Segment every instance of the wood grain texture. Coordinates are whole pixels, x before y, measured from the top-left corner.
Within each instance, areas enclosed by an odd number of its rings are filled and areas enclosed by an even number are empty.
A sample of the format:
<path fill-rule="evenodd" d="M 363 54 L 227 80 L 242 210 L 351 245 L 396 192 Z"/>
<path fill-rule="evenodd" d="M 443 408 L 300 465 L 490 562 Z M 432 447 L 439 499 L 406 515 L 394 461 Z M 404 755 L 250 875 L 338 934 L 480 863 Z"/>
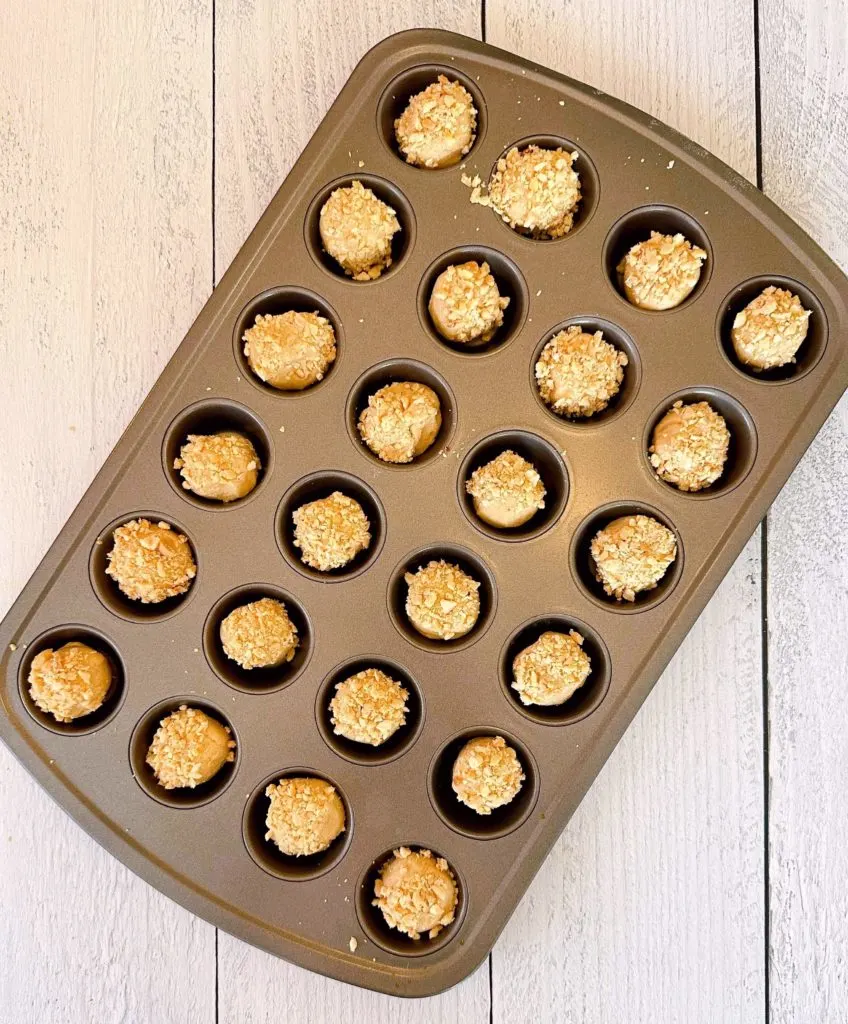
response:
<path fill-rule="evenodd" d="M 628 1024 L 762 1021 L 764 1013 L 764 896 L 760 577 L 758 537 L 754 537 L 707 608 L 591 790 L 493 951 L 493 1019 Z M 700 142 L 751 179 L 755 174 L 755 87 L 752 8 L 713 0 L 695 6 L 650 0 L 628 4 L 626 16 L 617 2 L 488 0 L 487 39 L 632 102 Z"/>
<path fill-rule="evenodd" d="M 848 860 L 844 834 L 848 811 L 845 782 L 848 777 L 848 711 L 844 697 L 848 658 L 848 400 L 844 397 L 771 509 L 768 522 L 768 572 L 770 775 L 770 999 L 773 1021 L 842 1021 L 848 1014 Z M 765 190 L 848 271 L 848 212 L 844 201 L 848 179 L 848 1 L 761 0 L 763 178 Z"/>
<path fill-rule="evenodd" d="M 209 292 L 211 284 L 211 2 L 182 0 L 121 5 L 35 0 L 0 6 L 0 354 L 3 370 L 0 386 L 0 519 L 0 610 L 5 611 L 89 483 Z M 214 1017 L 214 929 L 182 910 L 128 872 L 76 827 L 29 778 L 6 750 L 0 747 L 0 1020 L 9 1024 L 74 1022 L 211 1021 Z"/>
<path fill-rule="evenodd" d="M 425 24 L 479 36 L 480 8 L 476 0 L 431 0 L 422 3 L 402 2 L 386 5 L 376 0 L 364 0 L 345 12 L 330 0 L 304 5 L 254 0 L 236 5 L 218 4 L 216 23 L 216 271 L 220 276 L 265 208 L 360 57 L 377 41 L 396 31 Z M 257 1024 L 281 1020 L 413 1022 L 482 1024 L 489 1021 L 489 984 L 487 964 L 453 990 L 441 996 L 409 1002 L 358 989 L 314 975 L 269 956 L 221 932 L 219 939 L 219 1019 L 222 1024 Z"/>

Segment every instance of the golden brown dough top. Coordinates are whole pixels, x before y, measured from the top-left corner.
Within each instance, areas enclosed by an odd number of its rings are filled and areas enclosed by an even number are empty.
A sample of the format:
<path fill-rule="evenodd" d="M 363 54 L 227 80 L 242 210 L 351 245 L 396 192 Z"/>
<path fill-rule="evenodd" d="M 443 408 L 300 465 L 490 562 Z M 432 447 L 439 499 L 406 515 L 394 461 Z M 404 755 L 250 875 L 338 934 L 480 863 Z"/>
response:
<path fill-rule="evenodd" d="M 248 437 L 235 431 L 223 431 L 210 435 L 200 435 L 190 434 L 181 448 L 179 457 L 174 460 L 174 468 L 178 469 L 183 479 L 183 488 L 203 497 L 224 502 L 229 502 L 244 497 L 253 490 L 256 485 L 261 464 L 253 444 Z"/>
<path fill-rule="evenodd" d="M 401 846 L 382 867 L 374 886 L 375 899 L 372 904 L 380 909 L 388 925 L 416 940 L 424 934 L 433 939 L 454 920 L 458 894 L 455 878 L 444 858 L 434 856 L 429 849 L 414 851 Z"/>
<path fill-rule="evenodd" d="M 463 343 L 489 341 L 504 321 L 504 311 L 509 304 L 509 298 L 501 296 L 497 283 L 487 262 L 479 263 L 473 260 L 460 264 L 450 265 L 439 275 L 434 284 L 429 302 L 429 312 L 438 332 L 448 340 Z"/>
<path fill-rule="evenodd" d="M 488 816 L 494 810 L 511 802 L 519 792 L 525 777 L 521 764 L 513 747 L 502 736 L 483 736 L 470 739 L 461 749 L 454 763 L 452 773 L 452 787 L 458 799 L 479 814 Z"/>
<path fill-rule="evenodd" d="M 157 603 L 185 593 L 196 575 L 196 565 L 187 537 L 172 530 L 167 522 L 152 523 L 146 518 L 128 521 L 113 532 L 113 546 L 107 556 L 108 564 L 105 572 L 113 578 L 126 596 L 144 603 Z"/>
<path fill-rule="evenodd" d="M 698 282 L 707 253 L 701 248 L 693 245 L 680 233 L 668 235 L 651 230 L 650 238 L 632 246 L 619 263 L 617 270 L 621 283 L 630 302 L 637 307 L 649 310 L 667 310 L 679 305 L 692 291 Z"/>
<path fill-rule="evenodd" d="M 627 355 L 605 340 L 602 332 L 587 333 L 579 326 L 573 325 L 556 334 L 544 347 L 535 366 L 535 375 L 541 398 L 558 415 L 573 417 L 587 417 L 602 411 L 619 391 L 628 361 Z"/>
<path fill-rule="evenodd" d="M 245 669 L 261 668 L 279 665 L 293 659 L 299 642 L 296 628 L 289 616 L 283 602 L 265 597 L 236 608 L 225 617 L 220 625 L 220 637 L 225 654 Z"/>
<path fill-rule="evenodd" d="M 433 560 L 413 573 L 406 573 L 404 578 L 408 586 L 406 605 L 407 616 L 417 631 L 430 638 L 448 641 L 465 635 L 473 628 L 480 614 L 479 582 L 455 565 L 442 560 Z"/>
<path fill-rule="evenodd" d="M 394 234 L 401 230 L 395 211 L 358 180 L 354 180 L 350 186 L 340 187 L 333 191 L 322 208 L 319 217 L 319 229 L 324 250 L 339 263 L 348 275 L 359 281 L 375 279 L 392 264 L 391 245 Z"/>
<path fill-rule="evenodd" d="M 477 114 L 471 94 L 457 81 L 451 81 L 443 75 L 439 75 L 437 81 L 411 97 L 405 109 L 394 125 L 400 151 L 408 163 L 419 167 L 434 168 L 446 167 L 456 163 L 471 150 L 475 137 Z"/>
<path fill-rule="evenodd" d="M 325 780 L 313 777 L 281 778 L 278 783 L 269 785 L 265 791 L 269 804 L 266 819 L 267 832 L 265 838 L 273 841 L 284 854 L 291 856 L 309 856 L 327 849 L 346 827 L 344 806 L 335 788 Z"/>
<path fill-rule="evenodd" d="M 375 668 L 367 668 L 350 676 L 336 685 L 335 692 L 330 703 L 331 718 L 335 733 L 356 742 L 377 747 L 385 742 L 403 726 L 406 719 L 408 691 L 383 671 Z"/>
<path fill-rule="evenodd" d="M 153 770 L 159 783 L 167 790 L 184 787 L 193 788 L 211 779 L 225 763 L 234 761 L 236 743 L 231 739 L 229 728 L 199 709 L 181 705 L 178 710 L 162 719 L 147 753 L 146 762 Z"/>
<path fill-rule="evenodd" d="M 280 390 L 302 390 L 313 385 L 322 379 L 336 358 L 337 353 L 335 331 L 329 320 L 317 312 L 305 312 L 289 310 L 279 314 L 258 314 L 253 325 L 243 333 L 244 351 L 251 369 L 261 380 Z"/>
<path fill-rule="evenodd" d="M 385 386 L 369 396 L 367 407 L 360 414 L 358 425 L 360 434 L 367 445 L 381 460 L 392 463 L 408 463 L 428 449 L 437 436 L 442 422 L 440 401 L 435 391 L 426 385 L 416 382 L 397 382 Z"/>
<path fill-rule="evenodd" d="M 294 546 L 300 549 L 302 562 L 320 571 L 328 571 L 345 566 L 362 551 L 367 549 L 371 541 L 370 523 L 365 512 L 359 502 L 339 491 L 335 491 L 327 497 L 310 502 L 299 507 L 292 514 L 294 526 Z"/>
<path fill-rule="evenodd" d="M 642 514 L 617 518 L 597 532 L 591 543 L 591 553 L 597 573 L 606 593 L 618 600 L 633 601 L 638 593 L 655 588 L 677 556 L 677 545 L 674 533 L 652 517 Z"/>
<path fill-rule="evenodd" d="M 510 450 L 505 450 L 489 462 L 475 469 L 466 483 L 466 490 L 473 497 L 477 512 L 494 525 L 508 524 L 517 520 L 526 521 L 538 510 L 544 509 L 546 491 L 538 471 L 532 463 Z"/>
<path fill-rule="evenodd" d="M 713 484 L 722 474 L 727 458 L 731 434 L 723 417 L 706 401 L 685 404 L 678 399 L 654 428 L 649 449 L 650 462 L 659 477 L 686 492 L 696 492 Z"/>
<path fill-rule="evenodd" d="M 100 652 L 81 642 L 72 641 L 55 650 L 48 648 L 40 652 L 33 658 L 28 677 L 30 695 L 37 706 L 60 722 L 66 723 L 96 711 L 103 704 L 112 683 L 112 670 L 108 659 Z"/>

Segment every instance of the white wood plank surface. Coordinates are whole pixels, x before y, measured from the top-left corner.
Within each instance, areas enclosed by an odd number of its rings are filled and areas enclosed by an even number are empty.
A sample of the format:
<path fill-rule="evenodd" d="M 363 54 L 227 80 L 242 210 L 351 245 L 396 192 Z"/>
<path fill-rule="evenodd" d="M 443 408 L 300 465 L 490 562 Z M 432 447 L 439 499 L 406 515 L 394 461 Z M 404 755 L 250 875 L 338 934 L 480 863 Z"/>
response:
<path fill-rule="evenodd" d="M 0 4 L 0 415 L 2 500 L 0 542 L 0 610 L 5 611 L 83 492 L 211 288 L 211 1 L 183 0 L 113 5 L 86 0 Z M 63 1022 L 190 1022 L 214 1020 L 214 929 L 185 912 L 123 868 L 74 825 L 29 778 L 4 747 L 0 747 L 0 1014 L 3 1024 L 59 1024 Z"/>
<path fill-rule="evenodd" d="M 845 1021 L 848 1017 L 848 862 L 844 828 L 848 819 L 848 706 L 844 698 L 848 669 L 848 402 L 844 397 L 772 508 L 768 518 L 768 574 L 770 769 L 770 1002 L 773 1021 Z M 848 211 L 844 200 L 848 175 L 848 1 L 761 0 L 763 180 L 765 191 L 789 213 L 848 271 Z"/>
<path fill-rule="evenodd" d="M 681 648 L 578 811 L 493 951 L 493 1019 L 642 1024 L 657 1022 L 760 1022 L 764 1017 L 763 804 L 760 573 L 758 538 L 753 539 Z M 564 2 L 488 0 L 487 39 L 628 100 L 699 141 L 751 179 L 756 173 L 753 8 L 714 0 L 691 6 L 667 0 L 635 0 L 624 9 L 614 0 L 568 0 Z"/>

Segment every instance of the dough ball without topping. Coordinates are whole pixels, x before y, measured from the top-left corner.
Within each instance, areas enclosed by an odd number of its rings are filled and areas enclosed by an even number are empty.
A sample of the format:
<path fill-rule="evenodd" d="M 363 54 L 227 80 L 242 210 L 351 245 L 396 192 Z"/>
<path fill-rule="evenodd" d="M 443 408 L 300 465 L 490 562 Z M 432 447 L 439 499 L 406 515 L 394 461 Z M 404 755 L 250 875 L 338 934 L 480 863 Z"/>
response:
<path fill-rule="evenodd" d="M 326 498 L 316 500 L 300 506 L 292 514 L 294 526 L 294 546 L 300 549 L 302 561 L 307 565 L 324 572 L 343 567 L 369 547 L 371 540 L 370 523 L 360 503 L 337 490 Z"/>
<path fill-rule="evenodd" d="M 535 366 L 535 376 L 541 398 L 557 414 L 567 417 L 588 417 L 604 410 L 619 391 L 624 377 L 624 367 L 628 365 L 627 355 L 605 340 L 601 331 L 590 334 L 573 324 L 554 336 L 544 347 Z"/>
<path fill-rule="evenodd" d="M 459 162 L 462 157 L 469 152 L 475 139 L 477 112 L 471 94 L 457 81 L 451 81 L 443 75 L 439 75 L 437 81 L 411 97 L 401 116 L 395 120 L 394 127 L 400 152 L 409 164 L 430 169 L 450 166 Z"/>
<path fill-rule="evenodd" d="M 569 153 L 560 148 L 544 149 L 533 144 L 522 149 L 512 148 L 500 159 L 489 183 L 487 203 L 514 229 L 524 231 L 538 238 L 558 238 L 571 231 L 581 196 L 581 186 L 579 176 L 573 165 L 578 156 L 577 152 Z"/>
<path fill-rule="evenodd" d="M 411 625 L 425 637 L 447 641 L 464 636 L 475 626 L 480 614 L 479 582 L 458 567 L 443 560 L 434 560 L 414 573 L 406 573 L 404 578 L 409 588 L 405 605 L 406 614 Z"/>
<path fill-rule="evenodd" d="M 545 487 L 537 470 L 532 464 L 511 450 L 506 450 L 491 461 L 476 469 L 466 483 L 466 490 L 471 495 L 476 514 L 486 523 L 499 529 L 514 529 L 527 523 L 537 512 L 545 507 Z"/>
<path fill-rule="evenodd" d="M 436 439 L 442 424 L 441 408 L 439 398 L 435 391 L 426 385 L 415 382 L 398 382 L 384 386 L 369 397 L 367 407 L 359 414 L 358 427 L 362 439 L 380 460 L 391 463 L 408 463 L 428 449 Z"/>
<path fill-rule="evenodd" d="M 275 599 L 265 597 L 236 608 L 221 621 L 219 631 L 222 646 L 227 657 L 246 669 L 275 667 L 291 661 L 294 657 L 299 642 L 296 629 L 287 612 L 284 603 Z"/>
<path fill-rule="evenodd" d="M 406 720 L 408 691 L 383 671 L 373 668 L 368 668 L 347 678 L 335 686 L 335 694 L 330 702 L 331 719 L 335 733 L 355 742 L 377 747 L 385 742 L 403 726 Z"/>
<path fill-rule="evenodd" d="M 557 706 L 565 703 L 581 687 L 585 684 L 591 673 L 591 660 L 583 649 L 584 637 L 572 629 L 568 634 L 555 631 L 546 631 L 532 644 L 523 650 L 514 658 L 512 667 L 514 679 L 511 685 L 524 705 Z"/>
<path fill-rule="evenodd" d="M 768 286 L 735 316 L 731 332 L 731 339 L 736 353 L 741 362 L 755 370 L 773 369 L 794 362 L 796 354 L 807 336 L 811 311 L 804 308 L 799 297 L 788 290 Z"/>
<path fill-rule="evenodd" d="M 152 523 L 146 518 L 129 521 L 113 532 L 113 546 L 107 556 L 108 564 L 105 572 L 115 581 L 126 596 L 142 603 L 158 603 L 187 592 L 196 574 L 196 565 L 187 537 L 172 530 L 167 522 Z"/>
<path fill-rule="evenodd" d="M 282 853 L 289 856 L 309 856 L 326 850 L 345 829 L 346 823 L 344 805 L 335 788 L 325 780 L 313 777 L 293 777 L 282 779 L 266 788 L 265 794 L 269 799 L 265 839 L 273 841 Z"/>
<path fill-rule="evenodd" d="M 480 815 L 489 815 L 495 809 L 509 804 L 519 792 L 525 777 L 522 767 L 515 750 L 500 735 L 471 738 L 461 749 L 454 763 L 452 773 L 452 787 L 458 799 Z"/>
<path fill-rule="evenodd" d="M 618 600 L 635 601 L 636 594 L 655 588 L 677 556 L 677 545 L 674 533 L 652 517 L 639 514 L 615 519 L 597 533 L 591 543 L 591 554 L 597 577 L 603 585 L 604 591 Z"/>
<path fill-rule="evenodd" d="M 458 897 L 456 881 L 446 861 L 425 849 L 414 851 L 401 846 L 382 867 L 375 882 L 373 905 L 380 909 L 387 924 L 417 941 L 423 933 L 432 939 L 454 920 Z"/>
<path fill-rule="evenodd" d="M 359 181 L 353 180 L 352 185 L 335 189 L 322 207 L 319 218 L 319 231 L 324 249 L 342 268 L 347 275 L 358 281 L 373 280 L 392 264 L 391 248 L 393 235 L 401 230 L 395 211 Z"/>
<path fill-rule="evenodd" d="M 235 760 L 235 743 L 232 739 L 229 728 L 199 709 L 181 705 L 178 710 L 162 719 L 147 753 L 146 762 L 153 770 L 160 785 L 167 790 L 178 788 L 193 788 L 210 780 L 227 763 Z"/>
<path fill-rule="evenodd" d="M 464 343 L 484 343 L 490 341 L 504 321 L 503 312 L 509 304 L 509 298 L 500 295 L 497 283 L 487 262 L 469 261 L 465 263 L 448 266 L 436 279 L 430 296 L 428 308 L 430 316 L 436 329 L 441 336 L 450 341 Z"/>
<path fill-rule="evenodd" d="M 40 652 L 33 658 L 28 676 L 29 692 L 34 703 L 43 711 L 62 723 L 70 722 L 99 710 L 108 694 L 114 677 L 109 659 L 100 652 L 81 642 L 72 641 L 55 650 L 48 648 Z"/>
<path fill-rule="evenodd" d="M 724 419 L 707 401 L 685 404 L 677 400 L 654 428 L 649 449 L 650 462 L 659 477 L 684 492 L 696 492 L 708 487 L 721 477 L 727 459 L 730 440 L 730 432 Z"/>
<path fill-rule="evenodd" d="M 183 487 L 201 497 L 227 503 L 244 497 L 256 487 L 261 464 L 253 444 L 249 438 L 235 431 L 223 431 L 212 435 L 189 435 L 181 448 L 179 457 L 174 460 L 174 468 L 179 470 L 183 480 Z"/>
<path fill-rule="evenodd" d="M 322 381 L 337 355 L 335 332 L 329 320 L 318 313 L 289 310 L 280 314 L 257 315 L 254 325 L 243 333 L 244 353 L 251 369 L 259 379 L 280 390 L 297 392 Z"/>
<path fill-rule="evenodd" d="M 681 304 L 691 293 L 698 283 L 707 254 L 702 248 L 692 245 L 682 234 L 666 235 L 652 230 L 649 239 L 632 246 L 619 263 L 617 269 L 620 283 L 628 300 L 641 309 L 658 311 L 671 309 Z"/>

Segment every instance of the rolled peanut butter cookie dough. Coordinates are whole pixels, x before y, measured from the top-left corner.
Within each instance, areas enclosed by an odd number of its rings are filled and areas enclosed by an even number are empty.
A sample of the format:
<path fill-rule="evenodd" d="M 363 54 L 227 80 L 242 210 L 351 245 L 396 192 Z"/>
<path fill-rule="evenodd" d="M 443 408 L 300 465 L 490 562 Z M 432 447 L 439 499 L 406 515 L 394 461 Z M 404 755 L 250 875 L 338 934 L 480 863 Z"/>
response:
<path fill-rule="evenodd" d="M 224 765 L 235 759 L 235 743 L 232 739 L 229 728 L 199 709 L 181 705 L 178 710 L 162 719 L 146 755 L 146 762 L 153 770 L 159 784 L 165 789 L 194 788 L 212 779 Z"/>
<path fill-rule="evenodd" d="M 805 309 L 797 295 L 785 289 L 769 286 L 744 307 L 735 317 L 731 331 L 731 338 L 735 352 L 742 363 L 757 371 L 779 368 L 795 361 L 796 355 L 807 336 L 811 311 Z"/>
<path fill-rule="evenodd" d="M 503 323 L 505 310 L 509 304 L 509 298 L 501 295 L 497 283 L 487 262 L 479 263 L 473 260 L 460 264 L 449 265 L 436 279 L 429 299 L 428 310 L 434 326 L 439 334 L 448 341 L 460 343 L 480 344 L 491 340 Z"/>
<path fill-rule="evenodd" d="M 416 631 L 427 638 L 449 641 L 466 635 L 477 622 L 480 612 L 479 582 L 455 565 L 442 560 L 433 560 L 413 573 L 406 573 L 404 579 L 408 586 L 408 592 L 405 604 L 407 618 Z"/>
<path fill-rule="evenodd" d="M 219 633 L 222 646 L 227 657 L 246 669 L 277 667 L 294 659 L 299 641 L 296 628 L 290 618 L 282 601 L 266 597 L 235 608 L 220 622 Z"/>
<path fill-rule="evenodd" d="M 706 401 L 685 404 L 677 400 L 672 407 L 659 421 L 653 430 L 649 450 L 650 463 L 659 477 L 684 492 L 697 492 L 715 483 L 723 473 L 729 450 L 730 432 L 723 417 Z"/>
<path fill-rule="evenodd" d="M 568 634 L 556 631 L 546 631 L 533 643 L 516 655 L 512 667 L 514 679 L 511 685 L 524 705 L 557 706 L 565 703 L 581 687 L 585 684 L 591 672 L 591 660 L 583 648 L 584 636 L 572 629 Z"/>
<path fill-rule="evenodd" d="M 343 567 L 349 563 L 361 552 L 367 549 L 371 542 L 370 524 L 367 515 L 359 502 L 339 491 L 335 491 L 327 497 L 310 502 L 299 507 L 291 514 L 294 525 L 294 546 L 300 550 L 302 561 L 309 566 L 323 572 Z"/>
<path fill-rule="evenodd" d="M 591 543 L 591 555 L 596 575 L 607 594 L 619 600 L 633 602 L 638 594 L 655 588 L 677 557 L 677 541 L 672 531 L 652 517 L 639 514 L 615 519 L 597 533 Z"/>
<path fill-rule="evenodd" d="M 466 483 L 466 491 L 472 496 L 475 513 L 486 523 L 500 529 L 514 529 L 526 524 L 537 512 L 545 507 L 546 490 L 538 472 L 532 464 L 511 450 L 506 450 L 489 462 L 475 469 Z"/>
<path fill-rule="evenodd" d="M 244 352 L 251 370 L 261 380 L 279 390 L 288 391 L 304 390 L 322 380 L 335 360 L 337 353 L 335 331 L 329 320 L 317 312 L 304 312 L 289 310 L 280 314 L 257 315 L 254 325 L 243 333 Z"/>
<path fill-rule="evenodd" d="M 113 546 L 108 554 L 106 572 L 117 584 L 120 590 L 129 598 L 144 603 L 158 603 L 187 592 L 197 571 L 190 544 L 185 536 L 174 531 L 167 522 L 152 523 L 146 518 L 128 521 L 113 532 Z"/>
<path fill-rule="evenodd" d="M 415 382 L 398 382 L 384 386 L 369 397 L 367 407 L 362 410 L 358 422 L 360 436 L 373 453 L 383 461 L 391 463 L 408 463 L 423 453 L 433 444 L 441 428 L 442 420 L 440 400 L 435 391 L 426 385 Z"/>
<path fill-rule="evenodd" d="M 580 326 L 573 325 L 557 333 L 544 347 L 535 366 L 535 376 L 540 397 L 557 414 L 566 417 L 583 418 L 592 416 L 604 410 L 618 393 L 624 378 L 624 368 L 629 364 L 627 355 L 605 340 L 602 331 L 584 332 Z"/>
<path fill-rule="evenodd" d="M 272 840 L 283 854 L 296 857 L 313 855 L 326 850 L 346 828 L 344 805 L 336 789 L 325 780 L 313 777 L 293 777 L 282 779 L 266 788 L 265 794 L 270 801 L 266 817 L 266 840 Z"/>
<path fill-rule="evenodd" d="M 432 939 L 454 920 L 458 897 L 457 885 L 453 874 L 444 858 L 434 856 L 430 850 L 424 849 L 414 851 L 401 846 L 382 867 L 374 885 L 374 905 L 380 909 L 388 925 L 415 940 L 425 935 Z"/>
<path fill-rule="evenodd" d="M 375 668 L 367 668 L 348 677 L 336 685 L 334 695 L 329 705 L 334 733 L 355 742 L 376 747 L 386 742 L 405 724 L 407 711 L 406 702 L 409 695 L 408 691 L 383 671 Z"/>
<path fill-rule="evenodd" d="M 106 699 L 112 684 L 113 674 L 109 659 L 99 651 L 81 642 L 71 641 L 55 650 L 50 648 L 41 651 L 33 658 L 28 675 L 29 693 L 36 706 L 60 723 L 68 723 L 97 711 Z"/>
<path fill-rule="evenodd" d="M 379 199 L 371 189 L 355 179 L 350 186 L 340 187 L 333 191 L 320 211 L 319 228 L 323 248 L 342 268 L 347 275 L 358 281 L 374 280 L 392 264 L 392 238 L 401 229 L 395 210 Z"/>
<path fill-rule="evenodd" d="M 180 471 L 184 488 L 203 498 L 227 503 L 247 496 L 256 486 L 261 465 L 255 447 L 248 437 L 235 431 L 222 431 L 211 435 L 200 435 L 190 434 L 181 448 L 179 457 L 174 460 L 174 468 Z"/>
<path fill-rule="evenodd" d="M 395 120 L 394 126 L 398 147 L 408 164 L 429 169 L 446 167 L 458 163 L 470 150 L 475 138 L 477 111 L 470 93 L 457 81 L 452 81 L 440 74 L 436 81 L 411 97 L 401 116 Z"/>
<path fill-rule="evenodd" d="M 633 305 L 642 309 L 658 311 L 671 309 L 681 304 L 691 293 L 698 283 L 707 254 L 702 248 L 692 245 L 682 234 L 668 235 L 652 231 L 649 239 L 633 245 L 619 263 L 617 269 L 619 280 L 627 298 Z"/>
<path fill-rule="evenodd" d="M 512 148 L 498 162 L 488 186 L 488 194 L 485 198 L 472 196 L 472 200 L 492 207 L 512 228 L 542 239 L 553 239 L 561 237 L 571 231 L 581 198 L 580 176 L 573 166 L 578 156 L 576 152 L 569 153 L 560 148 L 551 149 L 530 145 L 522 149 Z"/>
<path fill-rule="evenodd" d="M 492 811 L 510 803 L 520 791 L 525 776 L 515 750 L 500 736 L 483 736 L 470 739 L 461 749 L 454 763 L 452 771 L 452 788 L 458 799 L 480 815 L 490 815 Z"/>

